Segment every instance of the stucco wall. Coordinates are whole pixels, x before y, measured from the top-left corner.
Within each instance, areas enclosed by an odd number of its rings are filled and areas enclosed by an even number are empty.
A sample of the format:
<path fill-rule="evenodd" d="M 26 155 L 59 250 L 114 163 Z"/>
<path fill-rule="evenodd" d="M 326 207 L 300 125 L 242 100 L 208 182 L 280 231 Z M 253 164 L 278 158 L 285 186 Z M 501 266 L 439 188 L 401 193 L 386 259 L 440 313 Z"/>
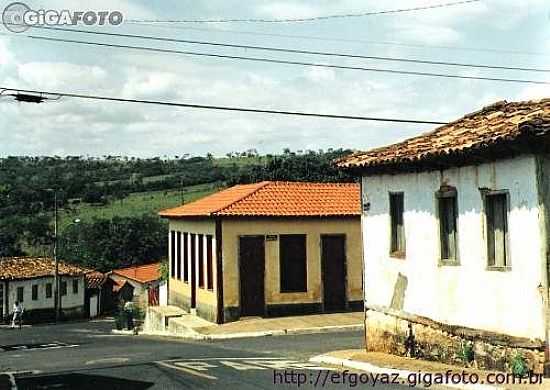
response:
<path fill-rule="evenodd" d="M 217 245 L 215 233 L 216 226 L 214 219 L 199 219 L 193 220 L 170 220 L 169 231 L 177 231 L 184 233 L 208 235 L 212 236 L 213 247 L 212 254 L 212 262 L 213 290 L 198 287 L 198 246 L 195 247 L 196 252 L 195 261 L 197 271 L 196 290 L 197 310 L 210 320 L 214 321 L 217 305 L 217 301 L 216 280 L 217 276 L 216 263 L 216 249 Z M 190 283 L 183 282 L 183 263 L 175 266 L 181 268 L 181 280 L 170 277 L 168 298 L 169 304 L 177 306 L 185 309 L 189 309 L 191 297 L 191 288 Z M 206 277 L 207 273 L 206 266 L 206 261 L 203 261 L 204 269 L 203 275 Z M 169 256 L 171 256 L 171 241 L 169 235 Z M 172 269 L 170 268 L 168 275 L 172 275 Z M 172 266 L 172 260 L 169 258 L 170 267 Z M 192 258 L 188 253 L 188 262 Z M 202 244 L 206 247 L 206 239 Z M 206 256 L 206 248 L 202 251 Z M 191 270 L 191 265 L 189 264 L 187 269 Z M 188 251 L 192 247 L 188 244 Z M 182 235 L 182 241 L 185 236 Z"/>
<path fill-rule="evenodd" d="M 13 303 L 17 300 L 17 287 L 24 287 L 24 299 L 23 304 L 25 311 L 40 309 L 50 309 L 54 308 L 54 298 L 53 277 L 41 278 L 9 282 L 9 292 L 8 296 L 10 313 L 12 310 Z M 84 305 L 84 295 L 85 289 L 83 277 L 74 278 L 72 277 L 64 277 L 60 280 L 67 281 L 67 295 L 61 296 L 61 306 L 65 309 L 80 307 Z M 46 283 L 52 283 L 52 298 L 46 298 Z M 32 300 L 32 285 L 38 285 L 38 300 Z M 78 280 L 78 294 L 73 294 L 72 284 L 74 279 Z"/>
<path fill-rule="evenodd" d="M 308 291 L 304 293 L 280 293 L 279 254 L 279 240 L 265 242 L 266 263 L 265 282 L 265 294 L 266 304 L 281 304 L 318 303 L 322 302 L 321 259 L 321 252 L 320 247 L 322 234 L 346 234 L 347 276 L 347 295 L 348 301 L 361 300 L 362 295 L 361 274 L 361 244 L 360 223 L 358 218 L 342 219 L 315 218 L 309 219 L 245 219 L 223 220 L 223 237 L 224 307 L 238 307 L 240 298 L 239 275 L 239 236 L 251 235 L 307 234 L 307 281 Z"/>
<path fill-rule="evenodd" d="M 365 259 L 365 297 L 368 305 L 390 306 L 399 272 L 407 279 L 403 310 L 449 324 L 453 324 L 505 333 L 511 335 L 544 339 L 541 296 L 538 287 L 541 282 L 541 243 L 535 157 L 524 156 L 519 158 L 503 160 L 497 162 L 433 172 L 370 176 L 363 177 L 363 197 L 370 202 L 370 210 L 363 215 Z M 509 271 L 487 271 L 487 260 L 482 197 L 479 189 L 484 187 L 494 190 L 508 190 L 510 202 L 508 218 L 511 267 Z M 456 187 L 458 207 L 458 249 L 460 266 L 439 266 L 439 229 L 436 217 L 436 204 L 435 193 L 443 183 Z M 389 192 L 404 192 L 404 218 L 406 242 L 406 259 L 398 259 L 389 257 L 390 244 Z"/>

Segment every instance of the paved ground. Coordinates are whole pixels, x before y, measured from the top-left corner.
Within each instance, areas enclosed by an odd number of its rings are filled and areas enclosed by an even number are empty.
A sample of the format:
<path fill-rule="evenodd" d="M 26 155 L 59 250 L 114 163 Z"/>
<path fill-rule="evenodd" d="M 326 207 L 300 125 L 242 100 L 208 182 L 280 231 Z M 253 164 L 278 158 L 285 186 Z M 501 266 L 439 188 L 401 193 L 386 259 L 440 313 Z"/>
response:
<path fill-rule="evenodd" d="M 356 348 L 361 344 L 362 332 L 353 332 L 256 338 L 209 342 L 196 342 L 139 336 L 111 335 L 112 323 L 104 321 L 66 324 L 54 326 L 36 326 L 18 330 L 0 329 L 0 371 L 34 371 L 33 375 L 26 377 L 22 374 L 17 377 L 17 389 L 187 389 L 213 388 L 236 389 L 276 388 L 298 388 L 298 381 L 305 382 L 299 388 L 313 388 L 316 383 L 319 388 L 352 388 L 349 377 L 346 384 L 330 384 L 335 381 L 342 382 L 343 378 L 340 372 L 313 366 L 308 360 L 311 356 L 339 349 Z M 382 388 L 396 388 L 399 386 L 376 386 Z"/>

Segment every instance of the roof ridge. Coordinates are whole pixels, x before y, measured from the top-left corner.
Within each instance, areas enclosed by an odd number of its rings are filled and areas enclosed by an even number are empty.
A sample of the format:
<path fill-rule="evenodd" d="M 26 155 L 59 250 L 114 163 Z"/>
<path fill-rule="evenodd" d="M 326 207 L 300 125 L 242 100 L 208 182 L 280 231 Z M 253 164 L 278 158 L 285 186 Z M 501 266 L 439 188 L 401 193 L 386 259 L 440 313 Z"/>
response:
<path fill-rule="evenodd" d="M 260 190 L 271 184 L 276 183 L 272 181 L 263 181 L 258 183 L 254 183 L 254 185 L 258 185 L 257 186 L 254 190 L 249 193 L 243 195 L 237 199 L 228 204 L 227 204 L 222 207 L 211 212 L 210 215 L 215 215 L 218 213 L 230 208 L 256 193 Z M 236 188 L 234 187 L 230 187 L 230 189 L 232 188 Z"/>

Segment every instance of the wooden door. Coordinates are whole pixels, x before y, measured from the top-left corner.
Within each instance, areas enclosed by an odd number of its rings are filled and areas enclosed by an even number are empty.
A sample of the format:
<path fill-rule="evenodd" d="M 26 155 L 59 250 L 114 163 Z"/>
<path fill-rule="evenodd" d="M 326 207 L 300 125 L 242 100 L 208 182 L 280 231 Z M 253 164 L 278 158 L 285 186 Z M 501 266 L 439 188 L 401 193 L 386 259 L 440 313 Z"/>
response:
<path fill-rule="evenodd" d="M 323 235 L 321 238 L 321 248 L 323 292 L 324 311 L 342 311 L 346 309 L 346 268 L 345 235 Z"/>
<path fill-rule="evenodd" d="M 245 236 L 240 237 L 239 256 L 240 292 L 240 302 L 241 316 L 261 316 L 265 314 L 265 286 L 264 282 L 265 268 L 265 241 L 264 236 Z"/>

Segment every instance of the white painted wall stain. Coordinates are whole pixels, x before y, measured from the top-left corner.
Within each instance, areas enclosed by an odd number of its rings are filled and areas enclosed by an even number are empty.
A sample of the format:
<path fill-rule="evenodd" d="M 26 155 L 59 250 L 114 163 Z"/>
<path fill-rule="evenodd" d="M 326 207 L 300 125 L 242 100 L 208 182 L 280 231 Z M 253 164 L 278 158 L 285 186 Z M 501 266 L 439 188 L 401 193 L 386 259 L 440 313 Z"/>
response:
<path fill-rule="evenodd" d="M 495 331 L 517 336 L 544 339 L 541 296 L 537 288 L 541 282 L 541 246 L 535 160 L 531 155 L 487 164 L 430 172 L 363 177 L 363 196 L 367 197 L 371 205 L 369 211 L 363 215 L 363 241 L 365 257 L 365 297 L 367 304 L 389 306 L 398 272 L 409 279 L 404 302 L 404 311 L 427 317 L 445 323 Z M 510 251 L 512 268 L 509 272 L 490 271 L 486 269 L 487 263 L 483 205 L 480 187 L 509 191 L 510 207 L 508 218 Z M 459 266 L 439 266 L 439 228 L 436 216 L 436 202 L 435 193 L 443 182 L 457 188 Z M 405 213 L 406 259 L 390 258 L 390 234 L 389 191 L 404 191 Z"/>

